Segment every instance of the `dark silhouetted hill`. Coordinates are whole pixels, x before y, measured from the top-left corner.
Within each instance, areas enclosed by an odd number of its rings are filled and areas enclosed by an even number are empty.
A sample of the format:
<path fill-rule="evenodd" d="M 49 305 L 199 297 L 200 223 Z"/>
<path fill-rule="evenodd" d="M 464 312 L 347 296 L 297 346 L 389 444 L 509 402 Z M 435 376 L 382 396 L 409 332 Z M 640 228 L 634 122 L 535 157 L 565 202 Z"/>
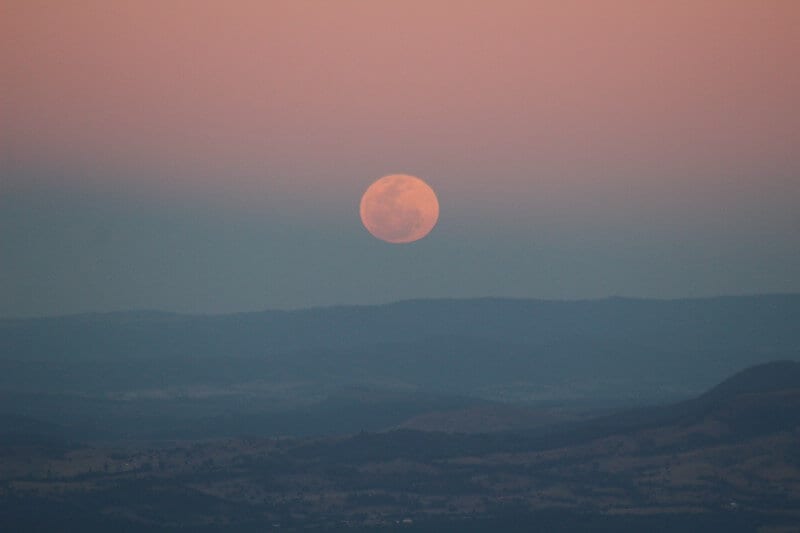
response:
<path fill-rule="evenodd" d="M 708 403 L 729 401 L 739 396 L 747 394 L 762 394 L 777 393 L 788 390 L 800 390 L 800 362 L 792 361 L 776 361 L 755 366 L 745 369 L 719 384 L 698 398 L 698 401 Z"/>
<path fill-rule="evenodd" d="M 315 442 L 296 449 L 295 454 L 325 456 L 330 460 L 345 457 L 352 461 L 387 460 L 398 457 L 431 460 L 458 455 L 471 456 L 485 456 L 490 454 L 531 452 L 573 447 L 610 438 L 630 440 L 639 443 L 660 439 L 670 444 L 652 444 L 640 451 L 644 453 L 669 453 L 745 441 L 781 433 L 795 434 L 800 428 L 800 362 L 773 362 L 746 369 L 694 399 L 674 404 L 628 410 L 587 420 L 567 423 L 555 423 L 531 430 L 468 434 L 402 429 L 381 433 L 362 434 L 345 439 Z M 770 375 L 776 379 L 770 384 Z"/>

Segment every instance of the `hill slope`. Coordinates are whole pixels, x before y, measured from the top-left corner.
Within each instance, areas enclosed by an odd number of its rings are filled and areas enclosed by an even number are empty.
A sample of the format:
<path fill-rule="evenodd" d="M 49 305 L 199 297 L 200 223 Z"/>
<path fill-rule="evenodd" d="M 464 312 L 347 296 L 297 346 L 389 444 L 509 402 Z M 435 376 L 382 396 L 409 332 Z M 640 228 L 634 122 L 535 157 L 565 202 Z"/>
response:
<path fill-rule="evenodd" d="M 0 519 L 14 530 L 59 529 L 57 517 L 67 517 L 77 530 L 147 530 L 260 531 L 280 523 L 281 530 L 396 529 L 430 531 L 506 530 L 593 531 L 794 531 L 800 520 L 799 383 L 796 363 L 779 362 L 747 369 L 696 399 L 659 410 L 640 410 L 639 426 L 631 425 L 628 412 L 620 415 L 625 423 L 617 423 L 614 416 L 560 428 L 542 428 L 536 431 L 469 435 L 405 430 L 308 439 L 237 439 L 180 441 L 154 447 L 129 441 L 118 447 L 99 446 L 25 453 L 12 446 L 0 453 L 0 481 L 5 489 Z M 777 411 L 789 406 L 794 415 L 777 425 L 753 425 L 752 409 Z"/>

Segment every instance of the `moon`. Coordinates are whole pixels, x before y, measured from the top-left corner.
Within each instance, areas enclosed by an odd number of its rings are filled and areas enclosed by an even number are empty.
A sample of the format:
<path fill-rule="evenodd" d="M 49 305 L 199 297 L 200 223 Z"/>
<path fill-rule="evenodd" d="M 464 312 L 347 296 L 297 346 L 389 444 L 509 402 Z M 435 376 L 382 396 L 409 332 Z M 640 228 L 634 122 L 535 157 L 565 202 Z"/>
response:
<path fill-rule="evenodd" d="M 424 238 L 436 225 L 439 215 L 439 202 L 433 189 L 421 179 L 414 176 L 402 174 L 394 174 L 380 178 L 369 186 L 362 196 L 360 204 L 360 215 L 363 225 L 374 237 L 393 244 L 408 243 Z"/>

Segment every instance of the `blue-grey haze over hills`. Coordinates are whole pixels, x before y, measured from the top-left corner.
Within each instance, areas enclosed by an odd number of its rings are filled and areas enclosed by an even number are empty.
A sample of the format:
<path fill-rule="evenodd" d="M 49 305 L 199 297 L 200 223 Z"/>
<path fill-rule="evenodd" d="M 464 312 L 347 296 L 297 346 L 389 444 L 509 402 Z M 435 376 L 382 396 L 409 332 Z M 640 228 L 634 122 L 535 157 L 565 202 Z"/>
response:
<path fill-rule="evenodd" d="M 697 393 L 745 366 L 773 360 L 800 358 L 800 295 L 777 295 L 665 301 L 618 298 L 575 302 L 494 299 L 406 301 L 388 305 L 320 308 L 300 311 L 272 311 L 223 315 L 186 315 L 148 312 L 97 314 L 35 319 L 8 319 L 0 321 L 0 386 L 8 390 L 48 392 L 90 391 L 97 393 L 167 389 L 196 386 L 230 387 L 247 382 L 316 384 L 322 386 L 362 385 L 527 401 L 558 399 L 656 398 Z"/>
<path fill-rule="evenodd" d="M 466 531 L 788 533 L 800 520 L 800 1 L 440 1 L 48 2 L 0 0 L 0 532 L 237 533 L 273 531 Z M 389 211 L 364 216 L 358 203 L 372 182 L 391 174 L 413 174 L 429 184 L 438 197 L 438 221 L 426 238 L 398 246 L 374 238 L 361 221 L 413 221 Z"/>

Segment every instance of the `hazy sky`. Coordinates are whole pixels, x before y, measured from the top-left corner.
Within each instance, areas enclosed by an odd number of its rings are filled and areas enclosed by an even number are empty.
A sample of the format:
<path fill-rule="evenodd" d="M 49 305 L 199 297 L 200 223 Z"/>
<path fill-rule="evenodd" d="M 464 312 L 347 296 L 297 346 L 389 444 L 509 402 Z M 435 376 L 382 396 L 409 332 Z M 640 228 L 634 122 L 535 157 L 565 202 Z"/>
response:
<path fill-rule="evenodd" d="M 377 302 L 423 297 L 499 295 L 520 297 L 579 298 L 614 295 L 672 297 L 800 290 L 800 3 L 793 0 L 378 2 L 162 1 L 118 2 L 1 0 L 0 11 L 0 317 L 140 308 L 206 312 Z M 375 239 L 359 224 L 359 196 L 373 180 L 393 172 L 420 175 L 436 189 L 442 208 L 438 227 L 423 241 L 393 246 Z"/>

